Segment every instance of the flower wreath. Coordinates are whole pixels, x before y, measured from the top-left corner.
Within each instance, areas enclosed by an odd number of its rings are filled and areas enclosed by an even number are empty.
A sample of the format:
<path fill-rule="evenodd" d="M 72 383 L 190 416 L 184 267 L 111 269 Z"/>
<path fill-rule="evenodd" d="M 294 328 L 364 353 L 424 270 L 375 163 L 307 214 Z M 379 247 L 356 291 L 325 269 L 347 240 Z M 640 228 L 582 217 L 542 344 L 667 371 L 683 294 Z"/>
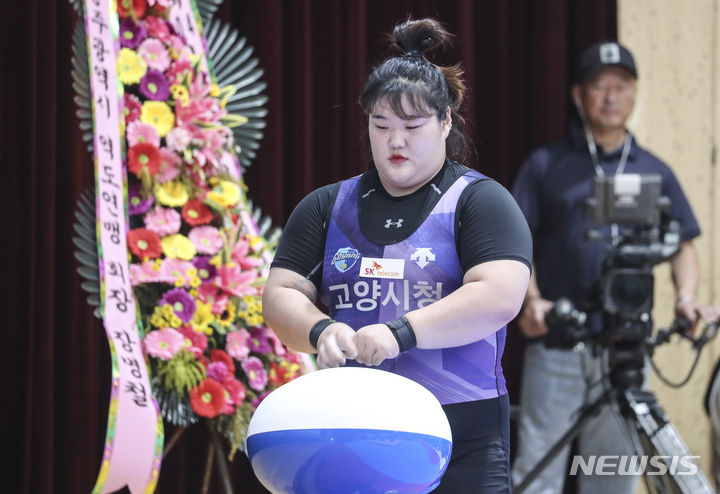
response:
<path fill-rule="evenodd" d="M 124 119 L 127 148 L 129 231 L 127 235 L 131 282 L 137 300 L 145 350 L 153 378 L 154 392 L 165 420 L 177 426 L 191 425 L 203 416 L 232 442 L 231 457 L 237 449 L 242 449 L 250 416 L 261 400 L 274 389 L 311 368 L 312 362 L 288 349 L 263 322 L 261 296 L 275 242 L 260 234 L 253 220 L 238 162 L 239 149 L 232 130 L 249 120 L 226 109 L 235 89 L 219 87 L 180 34 L 167 19 L 170 0 L 118 1 L 120 50 L 116 65 L 118 80 L 124 85 Z"/>

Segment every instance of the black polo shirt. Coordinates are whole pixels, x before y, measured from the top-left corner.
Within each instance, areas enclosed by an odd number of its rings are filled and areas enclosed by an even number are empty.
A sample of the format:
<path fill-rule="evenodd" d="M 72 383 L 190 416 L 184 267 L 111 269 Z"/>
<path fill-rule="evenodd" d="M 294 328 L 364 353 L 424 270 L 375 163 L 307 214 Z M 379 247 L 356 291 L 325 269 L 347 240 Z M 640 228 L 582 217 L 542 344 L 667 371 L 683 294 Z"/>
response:
<path fill-rule="evenodd" d="M 533 236 L 533 256 L 539 290 L 544 298 L 553 301 L 566 296 L 578 307 L 583 307 L 600 277 L 603 261 L 611 250 L 610 226 L 599 227 L 591 221 L 587 212 L 586 201 L 592 194 L 595 171 L 584 135 L 578 126 L 573 125 L 565 138 L 534 151 L 523 164 L 512 190 L 513 195 L 526 217 Z M 633 174 L 659 174 L 662 178 L 662 194 L 671 200 L 671 216 L 681 221 L 683 240 L 689 240 L 700 235 L 700 229 L 691 207 L 678 181 L 670 168 L 655 156 L 638 145 L 633 137 L 624 173 Z M 599 163 L 606 175 L 616 174 L 623 147 L 608 153 L 599 150 Z M 584 238 L 589 229 L 601 229 L 607 241 L 589 241 Z"/>

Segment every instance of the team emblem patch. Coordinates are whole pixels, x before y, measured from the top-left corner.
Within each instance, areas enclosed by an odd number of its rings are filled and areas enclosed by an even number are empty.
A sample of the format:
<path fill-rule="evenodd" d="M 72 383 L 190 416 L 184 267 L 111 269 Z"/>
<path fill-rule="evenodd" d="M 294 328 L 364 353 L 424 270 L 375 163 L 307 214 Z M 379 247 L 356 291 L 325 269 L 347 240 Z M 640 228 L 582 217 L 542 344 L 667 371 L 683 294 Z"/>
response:
<path fill-rule="evenodd" d="M 361 256 L 358 250 L 349 247 L 345 247 L 338 250 L 333 256 L 332 263 L 338 271 L 344 273 L 354 266 L 357 261 Z"/>

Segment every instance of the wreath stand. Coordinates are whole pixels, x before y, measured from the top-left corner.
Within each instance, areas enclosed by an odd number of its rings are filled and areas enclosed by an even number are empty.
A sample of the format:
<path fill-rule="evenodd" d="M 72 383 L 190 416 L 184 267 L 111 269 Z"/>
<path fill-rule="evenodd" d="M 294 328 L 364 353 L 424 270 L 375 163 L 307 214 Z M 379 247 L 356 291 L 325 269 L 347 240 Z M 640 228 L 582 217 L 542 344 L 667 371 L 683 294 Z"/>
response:
<path fill-rule="evenodd" d="M 208 450 L 207 452 L 201 490 L 201 494 L 208 494 L 213 470 L 216 462 L 218 473 L 219 473 L 224 494 L 234 494 L 231 481 L 229 467 L 220 436 L 208 421 L 203 420 L 209 432 Z M 163 454 L 163 459 L 169 454 L 188 426 L 183 427 L 179 427 L 173 434 L 170 440 L 165 447 Z"/>

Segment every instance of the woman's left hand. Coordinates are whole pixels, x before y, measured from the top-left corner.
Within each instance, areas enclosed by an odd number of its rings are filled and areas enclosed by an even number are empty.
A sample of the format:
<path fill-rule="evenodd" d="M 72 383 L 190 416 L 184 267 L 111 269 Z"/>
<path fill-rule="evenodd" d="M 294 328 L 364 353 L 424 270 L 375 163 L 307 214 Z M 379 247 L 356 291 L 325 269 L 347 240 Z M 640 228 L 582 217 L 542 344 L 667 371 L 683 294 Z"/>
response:
<path fill-rule="evenodd" d="M 355 342 L 358 352 L 355 360 L 362 364 L 372 366 L 377 366 L 385 360 L 394 358 L 399 355 L 399 347 L 397 341 L 389 328 L 384 324 L 373 324 L 363 327 L 358 330 L 355 335 Z"/>

